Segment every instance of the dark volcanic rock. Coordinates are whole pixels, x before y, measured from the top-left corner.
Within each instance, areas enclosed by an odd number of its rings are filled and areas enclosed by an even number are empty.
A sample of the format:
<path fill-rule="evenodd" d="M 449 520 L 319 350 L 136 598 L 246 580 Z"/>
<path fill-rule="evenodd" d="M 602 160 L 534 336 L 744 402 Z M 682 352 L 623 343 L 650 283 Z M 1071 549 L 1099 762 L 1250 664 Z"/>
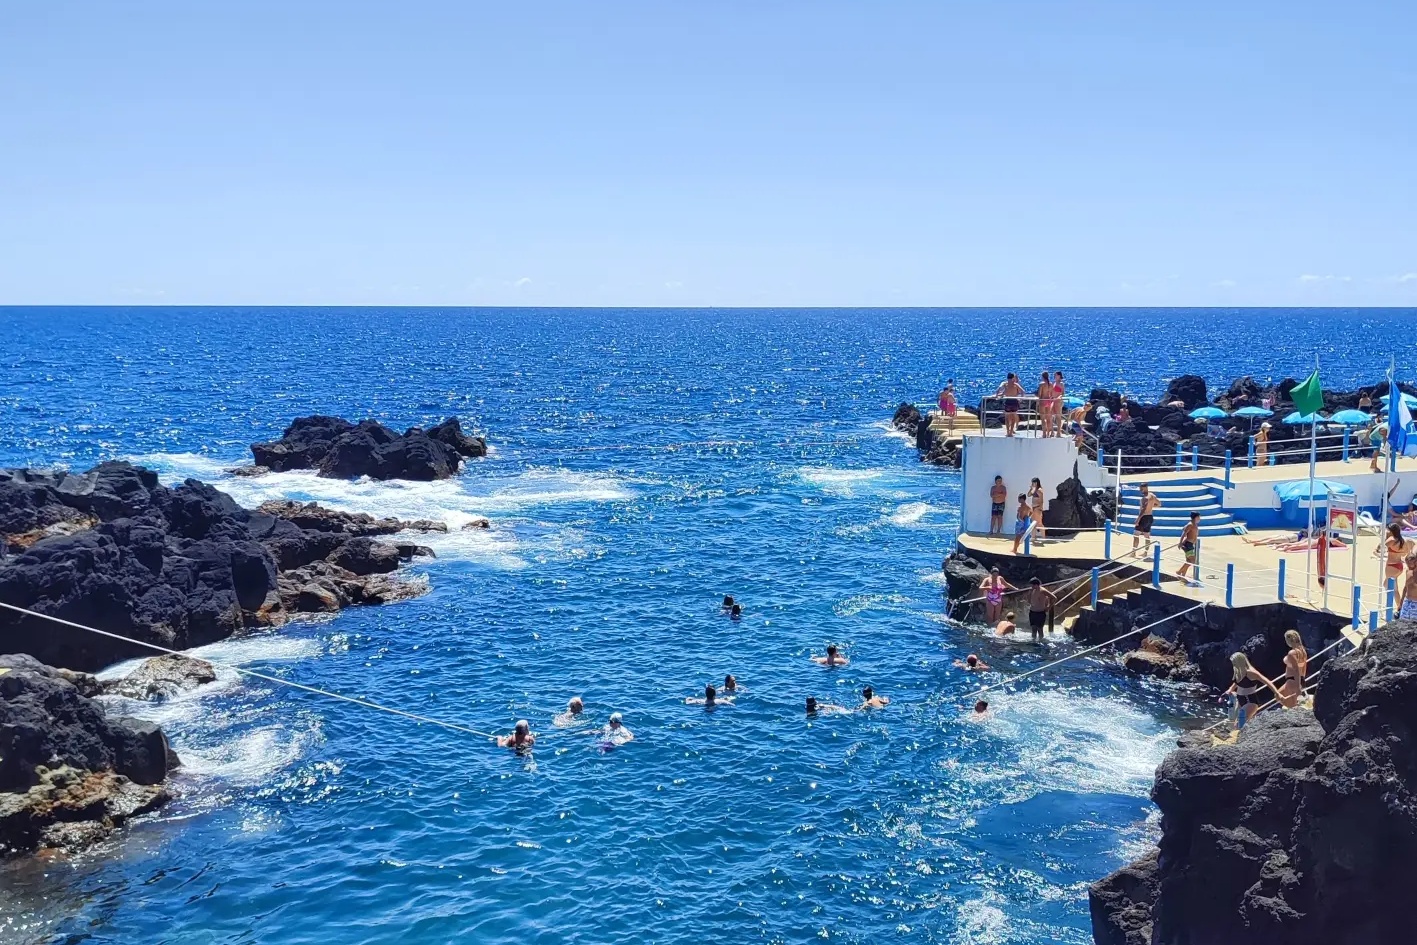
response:
<path fill-rule="evenodd" d="M 1332 659 L 1320 675 L 1313 716 L 1301 710 L 1264 712 L 1245 727 L 1234 745 L 1189 744 L 1170 755 L 1158 770 L 1152 796 L 1163 815 L 1158 854 L 1095 883 L 1091 893 L 1095 942 L 1148 942 L 1152 945 L 1279 945 L 1329 945 L 1333 943 L 1407 943 L 1413 938 L 1405 904 L 1417 859 L 1417 623 L 1398 621 L 1378 630 L 1360 650 Z"/>
<path fill-rule="evenodd" d="M 168 772 L 169 749 L 161 730 L 149 724 L 109 718 L 98 704 L 81 693 L 65 674 L 24 655 L 0 656 L 0 856 L 51 846 L 75 847 L 98 838 L 133 816 L 156 807 L 169 798 L 161 784 Z"/>
<path fill-rule="evenodd" d="M 1100 436 L 1101 446 L 1106 455 L 1109 469 L 1114 468 L 1116 455 L 1122 455 L 1123 473 L 1140 472 L 1149 469 L 1173 469 L 1175 464 L 1176 439 L 1170 438 L 1164 430 L 1153 430 L 1140 421 L 1132 420 L 1109 424 Z"/>
<path fill-rule="evenodd" d="M 322 477 L 337 478 L 403 479 L 425 481 L 447 478 L 457 473 L 464 457 L 485 456 L 487 447 L 483 438 L 464 435 L 459 422 L 453 417 L 427 431 L 414 427 L 402 435 L 374 419 L 355 424 L 336 417 L 316 416 L 295 419 L 279 440 L 251 446 L 256 464 L 277 471 L 316 469 Z"/>
<path fill-rule="evenodd" d="M 366 575 L 392 572 L 397 570 L 401 557 L 397 548 L 393 545 L 366 537 L 352 538 L 329 556 L 328 561 L 357 575 Z"/>
<path fill-rule="evenodd" d="M 428 520 L 415 520 L 407 521 L 394 518 L 376 518 L 365 513 L 350 513 L 326 508 L 313 502 L 303 503 L 287 500 L 273 500 L 260 504 L 258 512 L 290 521 L 301 529 L 339 533 L 354 537 L 388 535 L 403 531 L 434 532 L 445 532 L 449 529 L 445 523 Z"/>
<path fill-rule="evenodd" d="M 892 418 L 892 426 L 915 437 L 920 425 L 925 422 L 925 418 L 914 404 L 906 402 L 899 405 Z"/>
<path fill-rule="evenodd" d="M 1182 375 L 1170 381 L 1161 400 L 1163 404 L 1178 401 L 1183 403 L 1187 412 L 1208 404 L 1207 386 L 1204 379 L 1195 375 Z"/>
<path fill-rule="evenodd" d="M 1077 477 L 1076 466 L 1073 477 L 1058 484 L 1056 496 L 1049 502 L 1044 514 L 1044 525 L 1050 535 L 1060 536 L 1072 534 L 1075 530 L 1101 528 L 1104 520 L 1101 492 L 1089 494 Z"/>

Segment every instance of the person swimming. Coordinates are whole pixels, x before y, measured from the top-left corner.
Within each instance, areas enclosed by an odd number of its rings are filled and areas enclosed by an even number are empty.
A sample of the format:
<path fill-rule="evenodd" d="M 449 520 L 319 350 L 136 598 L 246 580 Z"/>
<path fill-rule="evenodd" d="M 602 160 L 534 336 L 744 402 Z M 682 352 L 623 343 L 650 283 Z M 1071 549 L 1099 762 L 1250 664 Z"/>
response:
<path fill-rule="evenodd" d="M 735 601 L 732 595 L 724 595 L 722 603 L 722 609 L 729 612 L 735 605 Z"/>
<path fill-rule="evenodd" d="M 810 716 L 820 714 L 836 714 L 848 712 L 844 707 L 828 703 L 819 703 L 815 697 L 808 696 L 806 699 L 806 714 Z"/>
<path fill-rule="evenodd" d="M 607 725 L 602 730 L 603 736 L 609 741 L 622 744 L 633 740 L 635 736 L 623 723 L 621 712 L 615 712 L 610 715 Z"/>
<path fill-rule="evenodd" d="M 839 654 L 838 648 L 835 644 L 831 644 L 826 647 L 826 656 L 812 656 L 810 660 L 828 668 L 840 666 L 844 667 L 850 664 L 849 658 Z"/>
<path fill-rule="evenodd" d="M 1016 630 L 1016 626 L 1015 619 L 1016 615 L 1014 611 L 1009 611 L 1004 614 L 1004 618 L 997 623 L 995 629 L 995 635 L 1000 636 L 1005 636 L 1013 634 Z"/>
<path fill-rule="evenodd" d="M 862 703 L 858 708 L 861 710 L 866 710 L 886 707 L 890 701 L 888 697 L 879 696 L 875 695 L 872 687 L 868 686 L 863 689 L 862 695 L 863 699 Z"/>
<path fill-rule="evenodd" d="M 969 654 L 963 661 L 959 660 L 955 660 L 953 664 L 956 668 L 960 668 L 970 671 L 987 671 L 990 667 L 986 664 L 975 654 Z"/>
<path fill-rule="evenodd" d="M 497 737 L 497 745 L 519 751 L 531 750 L 535 743 L 535 736 L 531 732 L 528 720 L 520 720 L 515 723 L 513 734 Z"/>
<path fill-rule="evenodd" d="M 706 708 L 713 708 L 719 705 L 733 705 L 733 700 L 732 696 L 719 697 L 716 688 L 711 684 L 707 684 L 705 688 L 703 697 L 690 697 L 685 700 L 685 704 L 702 705 Z"/>
<path fill-rule="evenodd" d="M 735 694 L 742 691 L 739 687 L 735 676 L 728 673 L 725 677 L 722 690 L 726 694 Z"/>
<path fill-rule="evenodd" d="M 730 609 L 730 619 L 735 620 L 740 620 L 742 615 L 742 608 L 740 604 L 735 602 Z"/>
<path fill-rule="evenodd" d="M 584 709 L 583 699 L 579 696 L 570 698 L 565 711 L 553 717 L 553 725 L 557 727 L 567 727 L 579 721 Z"/>
<path fill-rule="evenodd" d="M 987 716 L 989 712 L 989 705 L 987 701 L 981 699 L 975 703 L 973 714 L 974 718 L 981 718 Z"/>

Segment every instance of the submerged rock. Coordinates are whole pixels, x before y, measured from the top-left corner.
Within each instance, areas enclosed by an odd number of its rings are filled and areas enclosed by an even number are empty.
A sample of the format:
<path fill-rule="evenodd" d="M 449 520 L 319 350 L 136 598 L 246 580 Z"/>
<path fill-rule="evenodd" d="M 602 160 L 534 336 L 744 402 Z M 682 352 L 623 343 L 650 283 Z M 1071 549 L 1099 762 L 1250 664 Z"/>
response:
<path fill-rule="evenodd" d="M 275 471 L 311 469 L 328 478 L 402 479 L 424 481 L 448 478 L 457 473 L 464 458 L 486 456 L 486 440 L 464 434 L 457 418 L 450 418 L 426 431 L 414 426 L 402 434 L 371 418 L 355 424 L 338 417 L 317 416 L 294 419 L 279 440 L 251 445 L 255 463 Z"/>

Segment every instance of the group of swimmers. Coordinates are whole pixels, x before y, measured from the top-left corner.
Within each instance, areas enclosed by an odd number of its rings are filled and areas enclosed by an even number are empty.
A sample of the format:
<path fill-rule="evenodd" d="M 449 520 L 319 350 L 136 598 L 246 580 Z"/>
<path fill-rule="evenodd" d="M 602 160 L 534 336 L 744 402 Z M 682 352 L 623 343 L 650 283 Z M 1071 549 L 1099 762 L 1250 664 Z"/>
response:
<path fill-rule="evenodd" d="M 1003 599 L 1006 595 L 1026 593 L 1029 607 L 1028 617 L 1032 640 L 1043 640 L 1045 627 L 1049 630 L 1053 629 L 1051 616 L 1058 601 L 1057 595 L 1042 584 L 1038 577 L 1031 578 L 1029 588 L 1018 588 L 1002 577 L 999 567 L 995 566 L 978 587 L 984 596 L 985 622 L 994 628 L 995 636 L 1010 636 L 1016 631 L 1015 611 L 1003 611 Z"/>
<path fill-rule="evenodd" d="M 738 695 L 745 692 L 733 674 L 726 674 L 721 690 L 710 683 L 706 685 L 702 695 L 685 698 L 685 704 L 704 706 L 707 711 L 722 706 L 733 706 Z M 806 697 L 806 713 L 810 716 L 882 709 L 890 704 L 890 698 L 876 694 L 870 685 L 862 689 L 862 700 L 855 710 L 821 701 L 811 696 Z M 599 735 L 607 747 L 619 746 L 633 740 L 635 736 L 624 724 L 621 712 L 611 713 L 606 726 L 581 731 L 576 734 Z M 535 745 L 536 738 L 527 719 L 516 721 L 512 733 L 496 737 L 496 745 L 520 752 L 530 751 Z M 553 718 L 552 725 L 558 728 L 572 727 L 580 721 L 584 712 L 584 699 L 575 695 L 568 702 L 565 710 Z M 850 666 L 850 659 L 842 653 L 836 644 L 828 644 L 823 655 L 811 655 L 811 661 L 827 669 Z M 724 595 L 721 610 L 733 620 L 741 620 L 742 606 L 732 596 Z"/>

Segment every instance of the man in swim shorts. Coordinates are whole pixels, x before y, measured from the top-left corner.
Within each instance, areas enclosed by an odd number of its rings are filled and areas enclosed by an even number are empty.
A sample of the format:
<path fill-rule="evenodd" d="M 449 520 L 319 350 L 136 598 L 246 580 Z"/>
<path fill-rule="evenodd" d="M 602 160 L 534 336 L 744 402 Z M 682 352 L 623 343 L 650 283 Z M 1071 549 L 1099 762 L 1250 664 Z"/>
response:
<path fill-rule="evenodd" d="M 1037 577 L 1031 579 L 1031 586 L 1029 592 L 1029 622 L 1032 638 L 1040 641 L 1043 637 L 1044 629 L 1050 611 L 1056 603 L 1057 599 L 1055 594 L 1042 586 L 1041 580 Z"/>
<path fill-rule="evenodd" d="M 996 475 L 989 492 L 991 503 L 990 535 L 1002 533 L 1005 504 L 1007 497 L 1007 489 L 1001 475 Z"/>
<path fill-rule="evenodd" d="M 1014 372 L 1009 372 L 1006 381 L 1000 385 L 996 392 L 996 397 L 1003 398 L 1004 423 L 1006 436 L 1011 437 L 1015 436 L 1019 418 L 1020 398 L 1024 393 L 1024 389 L 1020 383 L 1017 376 Z"/>
<path fill-rule="evenodd" d="M 1151 492 L 1147 483 L 1142 483 L 1139 488 L 1140 492 L 1140 501 L 1139 512 L 1134 524 L 1133 537 L 1133 553 L 1139 556 L 1144 556 L 1146 548 L 1150 546 L 1151 533 L 1154 522 L 1154 513 L 1162 504 L 1159 498 Z"/>
<path fill-rule="evenodd" d="M 1177 576 L 1189 584 L 1188 573 L 1191 567 L 1196 563 L 1198 546 L 1200 512 L 1194 510 L 1190 515 L 1190 520 L 1183 530 L 1178 546 L 1186 558 L 1177 572 Z"/>
<path fill-rule="evenodd" d="M 1020 545 L 1033 517 L 1033 511 L 1029 501 L 1029 496 L 1025 493 L 1018 496 L 1019 505 L 1016 510 L 1016 518 L 1014 530 L 1013 553 L 1016 555 L 1020 553 Z"/>

